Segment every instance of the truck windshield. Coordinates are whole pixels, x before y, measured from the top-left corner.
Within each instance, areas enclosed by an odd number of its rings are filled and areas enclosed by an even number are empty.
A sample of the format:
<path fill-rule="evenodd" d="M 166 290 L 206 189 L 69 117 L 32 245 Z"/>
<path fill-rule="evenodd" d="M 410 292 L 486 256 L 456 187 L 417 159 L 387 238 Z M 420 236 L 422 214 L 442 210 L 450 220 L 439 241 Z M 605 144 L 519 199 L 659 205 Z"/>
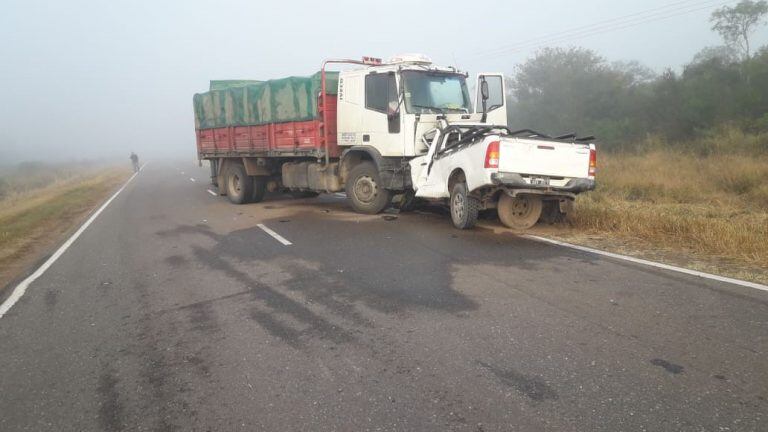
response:
<path fill-rule="evenodd" d="M 457 112 L 469 113 L 471 109 L 469 94 L 464 76 L 459 74 L 425 71 L 403 71 L 402 76 L 406 112 L 421 114 L 434 113 Z"/>

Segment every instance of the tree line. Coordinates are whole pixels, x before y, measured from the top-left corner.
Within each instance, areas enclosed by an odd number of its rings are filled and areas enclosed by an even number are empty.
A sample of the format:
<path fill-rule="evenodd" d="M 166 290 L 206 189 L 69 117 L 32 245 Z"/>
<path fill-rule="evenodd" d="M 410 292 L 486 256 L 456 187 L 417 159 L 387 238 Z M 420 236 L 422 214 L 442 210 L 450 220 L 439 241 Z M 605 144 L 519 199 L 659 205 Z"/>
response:
<path fill-rule="evenodd" d="M 517 68 L 509 84 L 510 101 L 509 124 L 514 128 L 529 128 L 556 135 L 570 133 L 595 135 L 605 148 L 618 150 L 631 148 L 651 134 L 675 142 L 690 140 L 724 126 L 737 127 L 745 131 L 756 133 L 768 132 L 768 45 L 753 51 L 750 37 L 765 21 L 768 10 L 768 2 L 745 0 L 732 7 L 724 7 L 711 14 L 712 28 L 724 38 L 724 46 L 703 48 L 680 72 L 669 69 L 657 74 L 637 62 L 610 62 L 592 50 L 581 48 L 545 48 Z"/>

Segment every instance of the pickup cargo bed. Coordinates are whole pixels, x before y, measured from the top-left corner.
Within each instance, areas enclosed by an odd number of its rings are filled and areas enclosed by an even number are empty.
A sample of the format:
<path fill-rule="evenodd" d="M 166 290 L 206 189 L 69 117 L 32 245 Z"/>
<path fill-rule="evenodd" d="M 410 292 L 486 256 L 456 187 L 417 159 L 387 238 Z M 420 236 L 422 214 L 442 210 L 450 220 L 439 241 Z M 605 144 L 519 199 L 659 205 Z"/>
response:
<path fill-rule="evenodd" d="M 560 142 L 556 141 L 519 138 L 503 138 L 500 144 L 500 150 L 499 171 L 503 173 L 515 173 L 523 175 L 572 178 L 588 178 L 590 148 L 588 144 Z"/>

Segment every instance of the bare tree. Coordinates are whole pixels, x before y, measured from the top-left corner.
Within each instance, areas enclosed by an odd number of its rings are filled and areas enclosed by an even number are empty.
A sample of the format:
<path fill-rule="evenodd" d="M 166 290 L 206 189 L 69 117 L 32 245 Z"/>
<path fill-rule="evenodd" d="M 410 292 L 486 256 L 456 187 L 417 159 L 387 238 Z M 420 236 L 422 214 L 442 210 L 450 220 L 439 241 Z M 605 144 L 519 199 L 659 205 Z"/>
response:
<path fill-rule="evenodd" d="M 713 25 L 712 29 L 718 32 L 724 39 L 727 44 L 738 49 L 743 54 L 745 59 L 751 58 L 750 37 L 757 27 L 766 24 L 765 18 L 768 13 L 768 2 L 764 1 L 743 0 L 733 7 L 725 6 L 713 12 L 711 16 L 710 21 Z"/>

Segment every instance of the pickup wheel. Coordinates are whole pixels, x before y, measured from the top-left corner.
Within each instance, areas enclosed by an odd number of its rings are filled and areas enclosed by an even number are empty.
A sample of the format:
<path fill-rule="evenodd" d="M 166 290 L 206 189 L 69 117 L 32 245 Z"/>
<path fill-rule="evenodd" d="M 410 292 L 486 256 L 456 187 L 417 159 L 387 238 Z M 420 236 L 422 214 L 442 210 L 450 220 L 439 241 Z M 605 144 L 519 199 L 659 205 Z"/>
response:
<path fill-rule="evenodd" d="M 242 165 L 237 164 L 231 166 L 228 170 L 226 178 L 227 195 L 230 201 L 235 204 L 246 204 L 252 197 L 254 184 L 253 180 L 246 174 L 245 169 Z"/>
<path fill-rule="evenodd" d="M 365 161 L 354 167 L 350 172 L 345 185 L 345 190 L 351 204 L 355 211 L 366 214 L 376 214 L 382 211 L 391 202 L 391 193 L 382 187 L 378 171 L 373 163 Z"/>
<path fill-rule="evenodd" d="M 463 181 L 455 184 L 451 193 L 450 202 L 450 211 L 453 224 L 456 228 L 464 230 L 472 228 L 476 223 L 478 216 L 480 205 L 480 201 L 475 197 L 469 195 L 467 185 Z"/>
<path fill-rule="evenodd" d="M 503 192 L 498 203 L 498 215 L 504 225 L 515 230 L 525 230 L 534 226 L 539 219 L 542 213 L 542 201 L 540 197 L 534 196 L 518 196 L 514 198 Z"/>
<path fill-rule="evenodd" d="M 253 177 L 253 186 L 251 195 L 250 202 L 257 203 L 263 201 L 265 194 L 266 194 L 267 184 L 268 181 L 266 177 Z"/>

